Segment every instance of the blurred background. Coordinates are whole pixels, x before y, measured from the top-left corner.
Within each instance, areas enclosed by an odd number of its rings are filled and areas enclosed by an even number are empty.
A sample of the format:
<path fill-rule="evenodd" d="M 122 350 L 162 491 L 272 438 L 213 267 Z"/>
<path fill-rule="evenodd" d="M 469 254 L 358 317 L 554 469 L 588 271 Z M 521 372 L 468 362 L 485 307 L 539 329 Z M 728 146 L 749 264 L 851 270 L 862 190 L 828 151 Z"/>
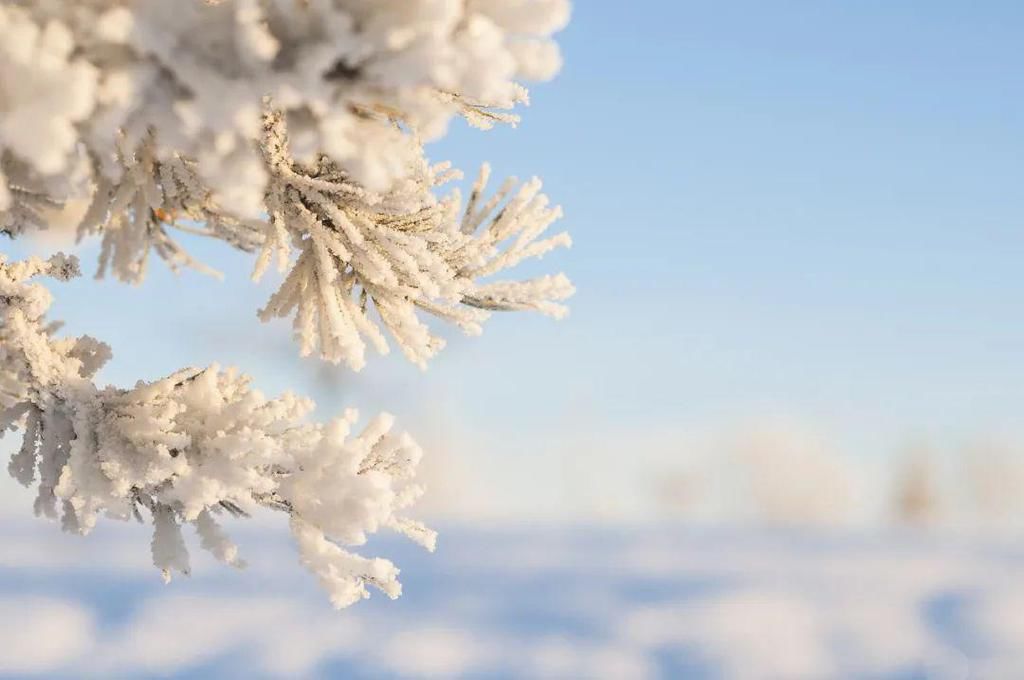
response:
<path fill-rule="evenodd" d="M 567 271 L 579 290 L 564 322 L 518 315 L 494 317 L 480 339 L 449 334 L 449 346 L 424 373 L 398 356 L 371 358 L 360 375 L 298 357 L 285 321 L 262 326 L 255 317 L 276 282 L 250 283 L 251 257 L 192 238 L 191 251 L 226 274 L 221 282 L 188 271 L 176 277 L 157 263 L 141 287 L 92 281 L 97 244 L 79 245 L 87 277 L 58 287 L 54 314 L 71 334 L 88 333 L 111 344 L 115 354 L 100 380 L 121 385 L 212 362 L 238 366 L 270 395 L 289 389 L 314 397 L 320 420 L 355 405 L 365 416 L 386 409 L 424 446 L 428 492 L 420 511 L 442 534 L 434 556 L 385 537 L 370 548 L 399 562 L 406 593 L 397 603 L 379 597 L 336 614 L 295 559 L 281 523 L 265 517 L 231 527 L 250 566 L 239 575 L 194 553 L 194 576 L 163 587 L 149 560 L 146 530 L 110 521 L 82 540 L 32 516 L 30 495 L 7 478 L 0 485 L 0 675 L 221 677 L 1016 678 L 1024 674 L 1024 312 L 1024 202 L 1023 4 L 1015 2 L 614 2 L 582 0 L 561 40 L 567 65 L 555 83 L 536 86 L 521 126 L 484 133 L 458 126 L 429 152 L 472 173 L 486 159 L 498 174 L 543 177 L 547 194 L 564 206 L 574 248 L 550 255 L 537 269 Z M 69 247 L 56 228 L 44 240 L 3 244 L 12 256 Z M 0 444 L 5 453 L 20 442 L 9 435 Z"/>

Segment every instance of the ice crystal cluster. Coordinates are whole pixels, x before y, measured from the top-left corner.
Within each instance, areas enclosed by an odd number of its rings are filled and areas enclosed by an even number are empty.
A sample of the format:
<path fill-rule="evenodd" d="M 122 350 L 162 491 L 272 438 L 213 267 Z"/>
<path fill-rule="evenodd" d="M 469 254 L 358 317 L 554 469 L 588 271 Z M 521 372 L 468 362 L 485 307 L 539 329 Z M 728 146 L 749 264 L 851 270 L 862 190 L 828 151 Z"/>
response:
<path fill-rule="evenodd" d="M 432 317 L 475 335 L 493 310 L 532 310 L 560 318 L 573 287 L 563 274 L 507 281 L 501 272 L 571 242 L 566 234 L 547 234 L 561 212 L 542 194 L 539 180 L 507 180 L 489 194 L 490 166 L 484 165 L 466 201 L 446 184 L 462 176 L 447 163 L 431 163 L 423 148 L 459 116 L 480 129 L 518 121 L 513 109 L 529 99 L 522 82 L 551 78 L 561 65 L 553 35 L 568 21 L 568 0 L 18 0 L 0 4 L 0 232 L 13 239 L 46 227 L 55 214 L 79 206 L 78 237 L 102 239 L 97 274 L 140 283 L 154 257 L 171 266 L 214 270 L 190 257 L 180 238 L 186 234 L 212 238 L 253 255 L 254 279 L 274 268 L 282 272 L 281 286 L 258 313 L 261 319 L 290 318 L 300 353 L 360 370 L 369 348 L 384 354 L 393 346 L 421 367 L 444 345 L 427 320 Z M 34 277 L 68 278 L 79 271 L 76 259 L 59 255 L 48 260 L 0 261 L 0 427 L 24 432 L 24 444 L 9 463 L 12 476 L 37 490 L 36 513 L 60 519 L 65 529 L 87 533 L 100 516 L 147 519 L 153 523 L 152 559 L 165 575 L 190 570 L 181 526 L 192 524 L 203 547 L 228 564 L 243 564 L 216 519 L 220 515 L 244 516 L 259 507 L 286 512 L 303 563 L 316 574 L 339 608 L 365 596 L 370 584 L 395 597 L 400 590 L 394 565 L 347 551 L 381 528 L 395 529 L 432 549 L 434 532 L 401 514 L 423 490 L 414 482 L 421 451 L 409 436 L 393 434 L 391 416 L 380 415 L 358 430 L 352 410 L 323 426 L 306 421 L 311 402 L 288 394 L 268 400 L 233 370 L 191 369 L 129 389 L 97 386 L 92 377 L 110 357 L 108 346 L 87 336 L 63 339 L 45 318 L 51 295 Z"/>

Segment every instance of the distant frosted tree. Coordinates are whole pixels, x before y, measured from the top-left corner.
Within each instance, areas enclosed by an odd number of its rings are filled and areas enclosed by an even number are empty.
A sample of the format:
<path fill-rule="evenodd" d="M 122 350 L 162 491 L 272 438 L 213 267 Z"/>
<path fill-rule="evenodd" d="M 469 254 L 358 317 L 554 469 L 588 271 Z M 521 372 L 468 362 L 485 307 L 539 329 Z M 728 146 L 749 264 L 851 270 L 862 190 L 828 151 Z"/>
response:
<path fill-rule="evenodd" d="M 942 501 L 942 497 L 933 455 L 927 448 L 917 447 L 908 454 L 902 469 L 895 482 L 893 497 L 893 508 L 896 518 L 906 524 L 924 526 L 936 522 L 939 517 Z"/>
<path fill-rule="evenodd" d="M 443 185 L 461 175 L 447 164 L 427 161 L 423 144 L 442 135 L 455 115 L 480 128 L 517 122 L 511 109 L 528 101 L 522 81 L 549 79 L 561 66 L 553 35 L 568 21 L 568 0 L 23 0 L 0 4 L 0 230 L 12 239 L 45 227 L 56 211 L 76 212 L 79 239 L 95 234 L 103 240 L 98 272 L 137 284 L 154 256 L 170 266 L 212 270 L 191 258 L 178 237 L 197 233 L 254 255 L 254 278 L 273 266 L 287 274 L 259 318 L 291 317 L 299 352 L 360 370 L 368 347 L 385 354 L 392 343 L 421 367 L 444 345 L 423 319 L 434 316 L 474 335 L 492 310 L 534 310 L 559 318 L 574 287 L 562 274 L 525 280 L 495 278 L 507 268 L 571 243 L 567 234 L 545 235 L 560 213 L 540 191 L 540 181 L 507 180 L 488 196 L 489 168 L 485 164 L 465 204 Z M 233 370 L 187 368 L 164 379 L 128 389 L 96 386 L 91 378 L 112 354 L 106 345 L 89 337 L 62 338 L 45 318 L 51 295 L 34 277 L 68 278 L 79 273 L 76 259 L 59 254 L 48 260 L 0 261 L 0 427 L 24 431 L 24 443 L 9 463 L 12 476 L 38 490 L 35 513 L 60 519 L 65 529 L 86 534 L 100 517 L 151 519 L 153 560 L 166 576 L 190 571 L 181 525 L 192 524 L 203 547 L 228 564 L 243 563 L 216 521 L 220 513 L 243 516 L 260 506 L 288 513 L 301 560 L 319 579 L 339 608 L 366 596 L 368 583 L 395 597 L 400 592 L 395 565 L 348 551 L 384 526 L 433 548 L 435 534 L 402 513 L 422 492 L 414 478 L 421 451 L 407 434 L 394 434 L 391 415 L 379 415 L 357 431 L 354 411 L 321 426 L 305 421 L 311 402 L 289 394 L 269 400 Z"/>

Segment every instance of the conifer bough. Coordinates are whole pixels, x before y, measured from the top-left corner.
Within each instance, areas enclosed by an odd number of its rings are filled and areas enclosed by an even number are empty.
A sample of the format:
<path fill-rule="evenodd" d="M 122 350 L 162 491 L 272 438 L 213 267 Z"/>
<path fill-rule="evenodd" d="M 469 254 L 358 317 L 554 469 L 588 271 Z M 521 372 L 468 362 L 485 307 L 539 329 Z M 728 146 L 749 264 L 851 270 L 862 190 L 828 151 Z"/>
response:
<path fill-rule="evenodd" d="M 0 5 L 0 233 L 15 239 L 45 228 L 57 216 L 76 219 L 79 239 L 96 235 L 102 243 L 97 273 L 138 284 L 154 256 L 170 266 L 215 271 L 191 257 L 180 241 L 185 234 L 214 238 L 254 256 L 254 279 L 274 266 L 284 274 L 282 284 L 259 312 L 260 319 L 290 318 L 300 353 L 361 370 L 369 348 L 384 354 L 394 345 L 422 368 L 444 345 L 425 320 L 433 317 L 475 335 L 494 310 L 532 310 L 560 318 L 573 287 L 562 273 L 518 281 L 498 278 L 503 271 L 571 243 L 567 234 L 547 234 L 561 213 L 541 192 L 540 180 L 507 180 L 489 195 L 489 166 L 484 165 L 466 202 L 445 184 L 462 176 L 448 164 L 428 161 L 423 144 L 442 135 L 454 116 L 481 128 L 518 122 L 511 110 L 528 101 L 523 81 L 548 79 L 560 69 L 560 56 L 552 36 L 568 22 L 568 0 L 82 0 L 18 0 Z M 87 336 L 67 339 L 45 316 L 52 299 L 40 276 L 62 281 L 79 274 L 77 258 L 61 255 L 13 262 L 0 254 L 0 431 L 21 430 L 24 442 L 8 464 L 12 477 L 36 490 L 35 513 L 58 519 L 65 530 L 87 534 L 100 516 L 153 522 L 152 559 L 165 576 L 191 569 L 181 527 L 192 524 L 202 547 L 229 565 L 243 566 L 238 550 L 217 523 L 218 515 L 246 516 L 260 507 L 285 512 L 303 564 L 317 576 L 337 608 L 366 597 L 368 584 L 395 598 L 401 592 L 394 564 L 350 551 L 383 527 L 394 530 L 433 550 L 436 533 L 403 513 L 424 491 L 414 478 L 422 452 L 408 434 L 395 434 L 392 415 L 381 414 L 361 426 L 354 410 L 323 425 L 306 421 L 312 402 L 288 393 L 269 400 L 233 369 L 192 368 L 128 389 L 96 386 L 92 378 L 112 354 L 106 344 Z"/>

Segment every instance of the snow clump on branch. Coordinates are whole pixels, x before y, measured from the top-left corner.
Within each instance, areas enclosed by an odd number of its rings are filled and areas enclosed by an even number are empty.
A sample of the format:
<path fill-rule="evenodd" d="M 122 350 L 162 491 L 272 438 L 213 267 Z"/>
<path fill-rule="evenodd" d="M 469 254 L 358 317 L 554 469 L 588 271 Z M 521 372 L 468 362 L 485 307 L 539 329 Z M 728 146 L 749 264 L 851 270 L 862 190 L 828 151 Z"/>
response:
<path fill-rule="evenodd" d="M 392 416 L 380 414 L 358 432 L 352 432 L 358 415 L 352 409 L 323 426 L 304 421 L 313 403 L 289 394 L 270 400 L 249 386 L 249 378 L 231 370 L 189 368 L 152 383 L 139 382 L 133 389 L 95 386 L 91 378 L 110 356 L 109 348 L 88 336 L 58 340 L 43 317 L 52 300 L 46 288 L 28 280 L 41 274 L 64 280 L 78 273 L 77 260 L 59 255 L 46 261 L 36 258 L 10 264 L 0 255 L 0 433 L 16 428 L 24 430 L 23 446 L 12 456 L 8 470 L 21 484 L 36 488 L 35 513 L 60 520 L 66 531 L 88 534 L 101 514 L 123 520 L 148 514 L 153 524 L 152 559 L 168 581 L 172 572 L 189 573 L 189 556 L 180 530 L 184 524 L 194 525 L 202 547 L 229 565 L 242 566 L 237 550 L 215 521 L 218 514 L 243 516 L 261 507 L 286 512 L 304 564 L 317 576 L 335 605 L 342 608 L 366 596 L 368 584 L 395 598 L 400 592 L 397 568 L 387 560 L 364 558 L 341 547 L 362 545 L 369 534 L 390 527 L 433 550 L 435 533 L 401 514 L 423 491 L 412 480 L 422 451 L 408 435 L 392 433 Z"/>

